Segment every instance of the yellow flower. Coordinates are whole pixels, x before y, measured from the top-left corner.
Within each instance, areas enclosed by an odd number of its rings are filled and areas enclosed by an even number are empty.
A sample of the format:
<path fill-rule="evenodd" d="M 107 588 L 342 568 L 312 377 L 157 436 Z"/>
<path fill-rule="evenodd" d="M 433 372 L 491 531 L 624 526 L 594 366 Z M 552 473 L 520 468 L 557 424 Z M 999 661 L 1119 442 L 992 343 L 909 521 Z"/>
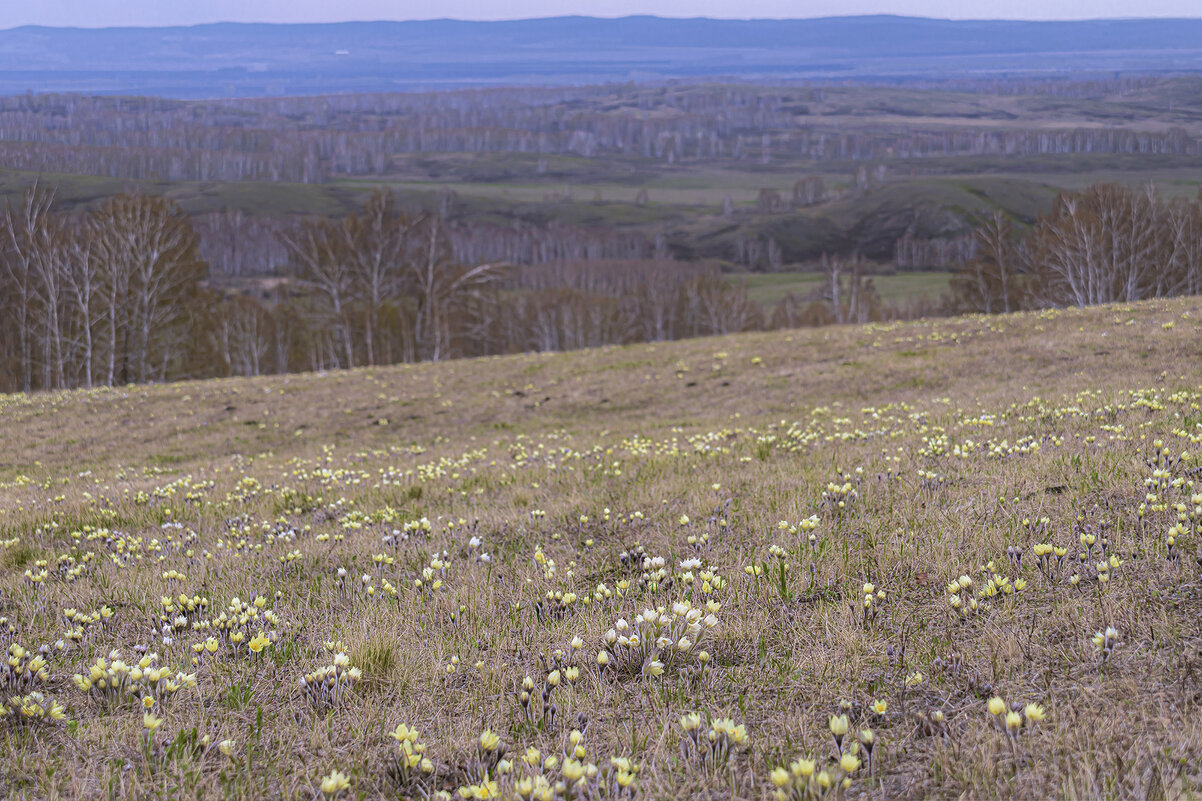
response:
<path fill-rule="evenodd" d="M 480 735 L 479 740 L 479 744 L 482 750 L 486 752 L 492 752 L 496 751 L 500 744 L 500 736 L 486 728 Z"/>
<path fill-rule="evenodd" d="M 988 709 L 991 714 L 997 716 L 1001 715 L 1006 711 L 1005 703 L 999 696 L 993 696 L 988 702 Z"/>
<path fill-rule="evenodd" d="M 835 737 L 840 737 L 846 734 L 849 729 L 849 722 L 846 715 L 831 716 L 829 723 L 830 730 Z"/>
<path fill-rule="evenodd" d="M 777 767 L 770 772 L 770 779 L 772 784 L 778 788 L 782 788 L 790 782 L 790 776 L 788 771 L 782 767 Z"/>
<path fill-rule="evenodd" d="M 227 739 L 220 742 L 218 746 L 219 751 L 224 755 L 228 757 L 232 757 L 233 752 L 236 747 L 236 742 L 231 739 Z"/>
<path fill-rule="evenodd" d="M 840 767 L 847 773 L 854 773 L 860 766 L 860 761 L 854 754 L 848 753 L 844 753 L 840 760 Z"/>
<path fill-rule="evenodd" d="M 148 712 L 145 712 L 143 718 L 143 724 L 145 730 L 152 733 L 160 727 L 163 721 L 152 713 Z"/>
<path fill-rule="evenodd" d="M 1024 715 L 1030 724 L 1035 724 L 1041 722 L 1045 719 L 1045 710 L 1041 705 L 1034 703 L 1029 703 L 1024 708 Z"/>
<path fill-rule="evenodd" d="M 1022 716 L 1017 712 L 1011 711 L 1006 714 L 1006 726 L 1008 730 L 1013 731 L 1017 730 L 1021 726 L 1022 720 Z"/>
<path fill-rule="evenodd" d="M 419 738 L 419 734 L 416 729 L 401 722 L 390 735 L 394 740 L 401 742 L 406 741 L 411 742 L 416 742 Z"/>
<path fill-rule="evenodd" d="M 332 797 L 350 788 L 350 782 L 348 777 L 338 770 L 334 770 L 329 774 L 322 778 L 320 786 L 321 792 L 328 797 Z"/>

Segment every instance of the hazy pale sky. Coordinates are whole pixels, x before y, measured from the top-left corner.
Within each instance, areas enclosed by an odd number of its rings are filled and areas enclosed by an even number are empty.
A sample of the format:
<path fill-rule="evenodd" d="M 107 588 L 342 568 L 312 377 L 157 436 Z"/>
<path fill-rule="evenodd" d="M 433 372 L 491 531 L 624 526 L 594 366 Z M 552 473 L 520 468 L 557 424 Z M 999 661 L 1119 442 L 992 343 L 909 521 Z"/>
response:
<path fill-rule="evenodd" d="M 1058 0 L 508 0 L 439 0 L 435 2 L 408 0 L 0 0 L 0 29 L 28 24 L 92 27 L 126 25 L 184 25 L 220 21 L 275 22 L 321 22 L 355 20 L 404 20 L 443 17 L 466 19 L 509 19 L 576 14 L 611 17 L 632 14 L 654 14 L 673 17 L 778 18 L 884 13 L 947 18 L 1006 19 L 1070 19 L 1143 16 L 1202 17 L 1199 0 Z"/>

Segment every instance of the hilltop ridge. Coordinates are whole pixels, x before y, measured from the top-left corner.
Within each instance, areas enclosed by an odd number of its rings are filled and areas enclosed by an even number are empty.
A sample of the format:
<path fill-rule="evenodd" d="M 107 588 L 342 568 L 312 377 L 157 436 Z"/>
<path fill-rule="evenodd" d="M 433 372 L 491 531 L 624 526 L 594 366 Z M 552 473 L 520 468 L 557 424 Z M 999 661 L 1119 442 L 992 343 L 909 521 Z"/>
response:
<path fill-rule="evenodd" d="M 218 23 L 184 27 L 91 29 L 27 26 L 0 31 L 0 93 L 67 91 L 109 94 L 151 94 L 179 98 L 272 96 L 506 85 L 541 85 L 715 77 L 758 79 L 942 80 L 951 75 L 979 78 L 1010 76 L 1053 76 L 1071 72 L 1113 76 L 1116 72 L 1173 73 L 1202 71 L 1202 19 L 1139 19 L 1050 22 L 1010 21 L 957 21 L 881 16 L 774 20 L 675 19 L 649 16 L 598 18 L 576 16 L 504 21 L 441 20 L 312 24 Z"/>

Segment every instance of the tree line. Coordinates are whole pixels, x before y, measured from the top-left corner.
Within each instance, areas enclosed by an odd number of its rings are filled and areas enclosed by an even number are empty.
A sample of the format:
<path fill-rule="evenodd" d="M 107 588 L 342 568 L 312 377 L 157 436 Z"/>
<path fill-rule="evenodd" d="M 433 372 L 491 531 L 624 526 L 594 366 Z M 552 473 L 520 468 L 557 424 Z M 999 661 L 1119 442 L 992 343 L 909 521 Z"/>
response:
<path fill-rule="evenodd" d="M 1003 214 L 984 221 L 974 234 L 974 248 L 941 302 L 887 303 L 874 288 L 873 265 L 859 258 L 822 258 L 818 288 L 802 297 L 789 295 L 769 307 L 756 302 L 713 263 L 678 262 L 669 258 L 567 259 L 536 264 L 466 261 L 456 256 L 447 222 L 437 211 L 399 207 L 392 195 L 380 190 L 356 211 L 341 218 L 313 218 L 273 232 L 284 265 L 277 275 L 257 277 L 235 292 L 214 279 L 192 220 L 166 197 L 137 194 L 113 195 L 83 214 L 56 211 L 51 191 L 35 186 L 0 212 L 0 361 L 0 391 L 30 391 L 236 375 L 252 375 L 665 340 L 752 330 L 904 318 L 960 311 L 1000 312 L 1202 293 L 1202 200 L 1164 199 L 1149 191 L 1099 184 L 1079 193 L 1067 193 L 1022 236 Z"/>
<path fill-rule="evenodd" d="M 51 191 L 35 186 L 0 212 L 0 319 L 0 391 L 29 391 L 181 379 L 328 369 L 726 333 L 760 325 L 758 307 L 712 267 L 658 259 L 548 262 L 540 265 L 464 262 L 455 256 L 448 224 L 438 212 L 398 207 L 391 193 L 378 191 L 358 210 L 341 218 L 310 218 L 271 232 L 285 261 L 279 275 L 255 277 L 235 292 L 214 277 L 193 222 L 173 201 L 161 196 L 121 193 L 80 214 L 56 211 Z"/>

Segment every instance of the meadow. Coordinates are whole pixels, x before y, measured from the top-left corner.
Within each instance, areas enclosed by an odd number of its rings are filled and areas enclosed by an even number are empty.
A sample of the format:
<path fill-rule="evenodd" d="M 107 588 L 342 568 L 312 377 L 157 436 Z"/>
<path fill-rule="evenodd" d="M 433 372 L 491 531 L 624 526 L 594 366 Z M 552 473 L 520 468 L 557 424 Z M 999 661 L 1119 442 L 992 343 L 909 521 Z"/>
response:
<path fill-rule="evenodd" d="M 555 354 L 524 355 L 346 371 L 0 397 L 0 683 L 0 795 L 36 798 L 1033 798 L 1192 798 L 1202 793 L 1202 361 L 1202 301 L 1189 298 L 1118 306 L 773 332 Z"/>

